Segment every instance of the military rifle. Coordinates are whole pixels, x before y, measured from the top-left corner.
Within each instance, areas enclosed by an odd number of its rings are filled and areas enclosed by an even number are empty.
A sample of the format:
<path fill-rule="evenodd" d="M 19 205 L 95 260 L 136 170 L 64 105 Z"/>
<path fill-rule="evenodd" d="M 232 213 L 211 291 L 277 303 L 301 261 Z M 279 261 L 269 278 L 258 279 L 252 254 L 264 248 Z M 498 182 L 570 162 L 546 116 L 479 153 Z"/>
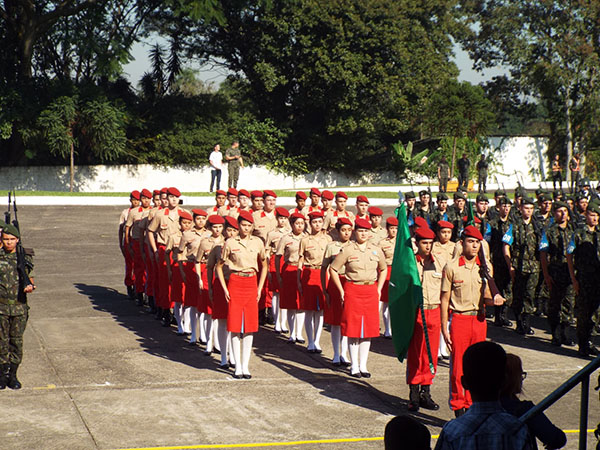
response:
<path fill-rule="evenodd" d="M 26 288 L 34 285 L 28 274 L 33 267 L 30 261 L 26 259 L 26 255 L 34 256 L 34 252 L 33 249 L 25 249 L 22 245 L 22 237 L 20 237 L 16 247 L 17 259 L 17 269 L 19 276 L 20 293 Z M 16 201 L 16 192 L 13 188 L 12 193 L 12 209 L 14 213 L 14 220 L 12 220 L 12 225 L 20 232 L 20 228 L 18 218 L 18 211 Z M 5 214 L 5 220 L 7 224 L 11 223 L 11 191 L 9 191 L 8 197 L 9 199 L 8 210 Z"/>

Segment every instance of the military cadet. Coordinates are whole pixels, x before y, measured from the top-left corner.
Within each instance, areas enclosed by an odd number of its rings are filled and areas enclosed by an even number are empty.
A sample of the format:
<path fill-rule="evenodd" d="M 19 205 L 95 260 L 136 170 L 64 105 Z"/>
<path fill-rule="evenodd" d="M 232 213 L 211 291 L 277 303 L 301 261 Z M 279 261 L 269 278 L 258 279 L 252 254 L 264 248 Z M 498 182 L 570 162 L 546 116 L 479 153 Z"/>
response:
<path fill-rule="evenodd" d="M 21 389 L 21 384 L 17 377 L 17 371 L 23 357 L 23 337 L 29 314 L 29 307 L 27 303 L 27 294 L 33 292 L 36 287 L 34 282 L 33 263 L 31 255 L 25 254 L 24 266 L 31 283 L 26 282 L 19 273 L 18 266 L 17 247 L 20 240 L 20 232 L 14 225 L 2 223 L 0 258 L 0 389 L 5 389 L 7 386 L 12 389 Z"/>
<path fill-rule="evenodd" d="M 321 194 L 321 199 L 322 207 L 321 209 L 326 219 L 329 214 L 329 213 L 333 212 L 333 204 L 334 196 L 333 192 L 332 192 L 328 190 L 324 190 Z M 324 225 L 324 231 L 326 232 L 327 231 Z"/>
<path fill-rule="evenodd" d="M 237 210 L 237 199 L 238 193 L 237 189 L 233 188 L 229 188 L 226 194 L 226 205 L 224 201 L 223 205 L 218 208 L 217 214 L 223 217 L 229 216 L 232 210 L 235 211 Z"/>
<path fill-rule="evenodd" d="M 247 211 L 251 211 L 251 197 L 248 191 L 244 189 L 240 189 L 238 192 L 238 200 L 239 206 L 236 208 L 230 210 L 229 216 L 237 219 L 239 212 L 243 210 Z"/>
<path fill-rule="evenodd" d="M 333 352 L 332 364 L 336 367 L 350 365 L 348 354 L 348 338 L 341 335 L 342 302 L 339 291 L 329 276 L 329 268 L 334 259 L 349 242 L 353 231 L 353 225 L 348 218 L 340 218 L 336 223 L 338 240 L 330 242 L 326 247 L 321 266 L 321 286 L 326 300 L 324 312 L 324 322 L 330 325 L 330 330 Z M 343 266 L 339 271 L 340 282 L 344 285 L 346 278 Z"/>
<path fill-rule="evenodd" d="M 267 280 L 272 292 L 272 312 L 275 322 L 274 328 L 276 333 L 287 333 L 287 310 L 280 308 L 280 288 L 277 277 L 277 273 L 275 265 L 275 255 L 280 240 L 285 234 L 289 233 L 289 218 L 290 214 L 284 207 L 277 207 L 275 211 L 277 219 L 277 227 L 268 233 L 265 248 L 269 264 L 269 272 Z"/>
<path fill-rule="evenodd" d="M 254 224 L 252 234 L 258 237 L 266 244 L 268 233 L 277 227 L 277 220 L 275 212 L 277 194 L 271 190 L 263 190 L 263 206 L 262 210 L 253 212 Z M 259 304 L 259 319 L 261 324 L 267 323 L 274 324 L 274 319 L 272 315 L 272 289 L 267 280 L 263 285 L 263 290 Z"/>
<path fill-rule="evenodd" d="M 304 208 L 305 210 L 307 196 L 305 192 L 301 191 L 297 191 L 295 195 L 295 197 L 296 207 L 289 210 L 290 215 L 291 214 L 296 213 L 300 213 L 304 214 Z"/>
<path fill-rule="evenodd" d="M 583 227 L 586 223 L 586 217 L 585 213 L 587 209 L 589 204 L 589 200 L 586 196 L 582 194 L 578 194 L 576 197 L 576 207 L 574 211 L 574 215 L 573 219 L 577 227 Z"/>
<path fill-rule="evenodd" d="M 503 239 L 505 260 L 509 270 L 513 284 L 512 299 L 511 305 L 517 321 L 517 333 L 524 335 L 533 335 L 534 333 L 530 325 L 530 319 L 535 307 L 535 290 L 538 280 L 540 269 L 538 250 L 541 237 L 541 228 L 533 216 L 534 202 L 530 197 L 523 197 L 520 209 L 521 219 L 517 219 L 509 228 Z"/>
<path fill-rule="evenodd" d="M 387 237 L 378 243 L 385 257 L 387 268 L 386 280 L 385 281 L 380 300 L 379 309 L 380 309 L 384 326 L 384 338 L 391 339 L 391 326 L 389 308 L 389 282 L 391 275 L 391 270 L 396 242 L 396 238 L 398 230 L 398 219 L 395 217 L 390 217 L 386 219 Z"/>
<path fill-rule="evenodd" d="M 136 208 L 132 208 L 129 213 L 127 221 L 125 225 L 125 239 L 126 245 L 131 247 L 133 251 L 133 267 L 135 278 L 136 305 L 142 306 L 145 298 L 143 298 L 146 287 L 148 267 L 146 267 L 146 262 L 144 238 L 143 220 L 148 217 L 151 207 L 150 207 L 152 196 L 151 191 L 144 189 L 139 193 L 139 197 L 141 204 Z"/>
<path fill-rule="evenodd" d="M 135 297 L 135 286 L 133 266 L 133 257 L 131 249 L 126 243 L 125 238 L 125 226 L 130 210 L 139 206 L 140 200 L 135 198 L 139 196 L 139 191 L 132 191 L 129 198 L 130 206 L 122 211 L 119 220 L 119 228 L 118 232 L 120 249 L 125 261 L 125 274 L 124 283 L 127 289 L 128 296 L 132 301 Z"/>
<path fill-rule="evenodd" d="M 226 210 L 227 192 L 223 190 L 217 190 L 215 193 L 215 200 L 216 204 L 208 210 L 208 215 L 212 215 L 216 214 L 221 216 L 226 215 Z"/>
<path fill-rule="evenodd" d="M 228 331 L 232 333 L 232 347 L 236 365 L 234 378 L 241 378 L 250 379 L 249 362 L 252 350 L 253 334 L 258 331 L 258 305 L 268 269 L 263 241 L 252 234 L 254 219 L 250 212 L 243 211 L 238 215 L 239 232 L 237 236 L 227 239 L 224 245 L 221 257 L 216 267 L 216 272 L 229 305 L 227 321 Z M 230 273 L 229 281 L 225 281 L 223 267 L 226 263 L 229 267 Z"/>
<path fill-rule="evenodd" d="M 434 213 L 434 209 L 431 203 L 431 193 L 427 190 L 421 190 L 419 193 L 419 198 L 420 200 L 415 209 L 415 216 L 422 217 L 427 220 L 428 226 L 431 222 L 431 220 Z"/>
<path fill-rule="evenodd" d="M 237 188 L 239 177 L 240 168 L 244 167 L 243 161 L 239 147 L 239 143 L 237 140 L 232 143 L 231 147 L 226 150 L 225 158 L 228 164 L 228 188 Z"/>
<path fill-rule="evenodd" d="M 442 221 L 448 221 L 449 216 L 448 215 L 448 195 L 444 193 L 440 193 L 437 195 L 437 199 L 435 211 L 431 218 L 432 223 L 431 224 L 432 229 L 437 230 L 436 226 L 437 222 Z"/>
<path fill-rule="evenodd" d="M 512 285 L 510 272 L 508 269 L 504 255 L 504 249 L 503 238 L 511 226 L 511 223 L 509 215 L 512 207 L 511 200 L 504 196 L 499 196 L 497 202 L 498 214 L 490 220 L 491 231 L 490 246 L 491 259 L 494 272 L 494 279 L 499 292 L 506 300 L 505 304 L 493 307 L 495 316 L 494 325 L 501 327 L 512 327 L 512 323 L 507 317 L 507 307 L 511 306 L 512 292 Z"/>
<path fill-rule="evenodd" d="M 447 263 L 452 260 L 457 247 L 456 243 L 451 240 L 453 232 L 454 225 L 446 220 L 441 220 L 437 222 L 436 240 L 433 243 L 431 253 L 434 259 L 440 262 L 442 267 Z M 439 341 L 438 359 L 449 359 L 449 351 L 442 336 Z"/>
<path fill-rule="evenodd" d="M 264 203 L 263 192 L 259 190 L 254 190 L 250 192 L 251 200 L 251 208 L 250 213 L 254 213 L 258 211 L 262 211 L 264 207 Z"/>
<path fill-rule="evenodd" d="M 556 182 L 558 181 L 559 185 L 558 189 L 562 190 L 562 171 L 560 163 L 560 159 L 559 154 L 555 154 L 551 164 L 552 179 L 553 185 L 553 189 L 556 190 Z"/>
<path fill-rule="evenodd" d="M 357 212 L 355 217 L 367 220 L 369 220 L 368 210 L 369 206 L 369 201 L 367 197 L 363 195 L 358 195 L 356 198 L 356 208 Z"/>
<path fill-rule="evenodd" d="M 370 231 L 370 241 L 376 245 L 378 245 L 381 240 L 385 239 L 388 235 L 387 230 L 381 226 L 382 221 L 383 217 L 383 212 L 380 207 L 372 206 L 368 208 L 368 213 L 372 227 Z"/>
<path fill-rule="evenodd" d="M 463 153 L 461 158 L 457 162 L 457 167 L 459 172 L 458 179 L 458 186 L 457 190 L 460 188 L 466 190 L 468 189 L 469 179 L 469 171 L 471 162 L 468 158 L 466 153 Z"/>
<path fill-rule="evenodd" d="M 477 162 L 476 167 L 478 174 L 478 192 L 484 194 L 487 192 L 486 187 L 488 172 L 489 163 L 485 158 L 485 154 L 481 154 L 480 160 Z"/>
<path fill-rule="evenodd" d="M 452 223 L 454 226 L 453 230 L 452 241 L 456 242 L 460 239 L 460 235 L 463 229 L 463 225 L 462 218 L 466 215 L 466 211 L 465 207 L 466 203 L 466 197 L 462 191 L 456 191 L 453 196 L 454 202 L 452 206 L 448 210 L 448 221 Z"/>
<path fill-rule="evenodd" d="M 553 221 L 552 208 L 552 197 L 546 193 L 542 193 L 538 198 L 538 209 L 536 215 L 536 220 L 541 224 L 542 228 L 546 228 L 551 225 Z"/>
<path fill-rule="evenodd" d="M 447 161 L 445 156 L 442 156 L 437 169 L 437 174 L 439 182 L 439 191 L 443 193 L 447 192 L 447 184 L 450 177 L 451 177 L 450 172 L 450 168 Z"/>
<path fill-rule="evenodd" d="M 574 302 L 574 293 L 567 262 L 567 247 L 574 229 L 568 221 L 568 209 L 566 204 L 562 202 L 555 202 L 554 207 L 554 223 L 543 231 L 539 246 L 541 266 L 544 280 L 550 294 L 548 305 L 548 319 L 552 336 L 552 344 L 557 346 L 566 345 L 574 345 L 574 342 L 570 339 L 568 331 L 573 310 Z"/>
<path fill-rule="evenodd" d="M 405 200 L 407 216 L 408 225 L 411 226 L 414 224 L 415 213 L 416 209 L 416 196 L 413 191 L 409 191 L 405 193 Z"/>
<path fill-rule="evenodd" d="M 465 413 L 472 403 L 469 391 L 463 388 L 461 378 L 463 374 L 462 365 L 464 352 L 471 345 L 485 340 L 487 332 L 487 323 L 485 319 L 485 304 L 491 305 L 494 301 L 490 292 L 489 287 L 480 273 L 480 264 L 478 253 L 483 237 L 478 229 L 473 226 L 466 226 L 462 234 L 462 255 L 446 264 L 442 280 L 441 293 L 441 327 L 444 339 L 451 353 L 450 378 L 450 406 L 457 417 Z M 449 314 L 453 315 L 448 331 L 448 324 Z"/>
<path fill-rule="evenodd" d="M 321 210 L 321 208 L 319 204 L 321 197 L 321 193 L 319 189 L 314 187 L 310 189 L 309 195 L 311 202 L 311 204 L 305 207 L 305 209 L 303 212 L 306 216 L 312 212 L 316 210 Z"/>
<path fill-rule="evenodd" d="M 571 172 L 571 182 L 570 191 L 573 195 L 576 192 L 580 178 L 580 157 L 578 152 L 575 152 L 569 162 L 569 168 Z"/>
<path fill-rule="evenodd" d="M 418 228 L 415 232 L 415 237 L 417 244 L 416 264 L 422 285 L 423 300 L 422 311 L 417 311 L 414 330 L 407 354 L 407 383 L 410 388 L 408 410 L 412 412 L 418 411 L 420 407 L 430 410 L 438 410 L 439 406 L 431 397 L 430 388 L 437 369 L 437 357 L 441 330 L 440 313 L 440 299 L 442 276 L 445 261 L 436 259 L 431 252 L 435 234 L 430 228 Z M 434 374 L 430 370 L 425 333 L 425 327 L 427 332 L 434 369 Z"/>
<path fill-rule="evenodd" d="M 323 213 L 319 211 L 312 211 L 309 216 L 311 234 L 301 239 L 299 250 L 298 271 L 298 288 L 300 296 L 300 308 L 305 314 L 304 326 L 307 333 L 308 343 L 307 349 L 309 353 L 321 353 L 320 339 L 323 327 L 323 312 L 325 305 L 325 299 L 321 284 L 321 266 L 326 247 L 333 239 L 327 234 L 321 233 L 323 225 Z"/>
<path fill-rule="evenodd" d="M 346 206 L 348 197 L 345 192 L 339 191 L 335 195 L 335 203 L 336 207 L 325 216 L 324 225 L 324 230 L 331 235 L 332 239 L 337 240 L 337 231 L 335 228 L 335 224 L 339 217 L 344 217 L 348 218 L 352 222 L 354 222 L 355 217 L 353 213 L 346 210 Z"/>
<path fill-rule="evenodd" d="M 600 208 L 596 202 L 592 202 L 588 206 L 585 214 L 586 218 L 585 226 L 577 229 L 573 233 L 567 248 L 567 261 L 572 284 L 576 294 L 577 336 L 580 356 L 598 355 L 600 351 L 589 342 L 593 326 L 592 316 L 600 305 L 600 291 L 598 287 L 598 275 L 600 271 L 600 241 L 598 227 Z"/>
<path fill-rule="evenodd" d="M 363 219 L 355 219 L 355 232 L 356 240 L 347 245 L 336 257 L 330 267 L 330 275 L 341 296 L 343 307 L 341 326 L 342 336 L 348 336 L 351 364 L 351 376 L 368 378 L 372 375 L 368 371 L 367 364 L 371 338 L 379 336 L 379 310 L 378 306 L 386 276 L 387 266 L 382 250 L 368 241 L 371 223 Z M 339 271 L 344 265 L 346 281 L 342 286 L 339 275 Z"/>

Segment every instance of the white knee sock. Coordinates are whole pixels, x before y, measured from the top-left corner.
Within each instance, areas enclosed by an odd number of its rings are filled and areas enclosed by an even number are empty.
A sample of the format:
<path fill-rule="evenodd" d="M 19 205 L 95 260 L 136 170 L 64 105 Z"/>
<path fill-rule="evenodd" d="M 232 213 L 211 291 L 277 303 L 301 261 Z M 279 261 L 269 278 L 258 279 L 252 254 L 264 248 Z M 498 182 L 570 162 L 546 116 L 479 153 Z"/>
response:
<path fill-rule="evenodd" d="M 184 332 L 187 333 L 191 333 L 191 309 L 188 305 L 188 307 L 183 306 L 182 324 Z"/>
<path fill-rule="evenodd" d="M 239 333 L 234 333 L 236 334 L 232 334 L 231 339 L 232 352 L 234 356 L 235 361 L 240 363 L 236 364 L 235 373 L 237 375 L 241 375 L 242 373 L 241 352 L 241 338 Z"/>
<path fill-rule="evenodd" d="M 231 365 L 236 365 L 236 361 L 235 356 L 233 350 L 232 337 L 232 333 L 228 332 L 227 333 L 227 344 L 229 359 Z"/>
<path fill-rule="evenodd" d="M 370 339 L 361 339 L 359 345 L 359 370 L 362 372 L 368 372 L 367 368 L 367 364 L 370 347 L 371 342 Z"/>
<path fill-rule="evenodd" d="M 174 305 L 173 311 L 173 315 L 177 323 L 177 327 L 178 331 L 176 332 L 180 333 L 180 334 L 184 332 L 182 325 L 181 310 L 181 303 L 175 302 Z"/>
<path fill-rule="evenodd" d="M 333 359 L 333 363 L 340 363 L 340 355 L 341 333 L 341 326 L 331 325 L 331 340 L 334 354 Z"/>
<path fill-rule="evenodd" d="M 242 340 L 242 372 L 245 376 L 250 374 L 249 369 L 249 362 L 252 350 L 253 338 L 253 333 L 245 334 Z M 237 371 L 237 365 L 236 367 L 236 373 Z"/>
<path fill-rule="evenodd" d="M 281 325 L 279 319 L 279 294 L 277 293 L 273 293 L 272 296 L 272 303 L 271 310 L 275 323 L 274 327 L 275 331 L 281 331 Z"/>
<path fill-rule="evenodd" d="M 279 314 L 279 320 L 280 326 L 282 331 L 289 331 L 288 310 L 279 308 L 278 312 Z"/>
<path fill-rule="evenodd" d="M 194 343 L 197 342 L 198 338 L 198 312 L 196 307 L 190 307 L 190 323 L 191 333 L 190 342 Z"/>
<path fill-rule="evenodd" d="M 379 302 L 382 304 L 382 314 L 384 326 L 385 327 L 384 336 L 391 336 L 391 329 L 390 318 L 389 307 L 388 303 L 383 302 Z"/>
<path fill-rule="evenodd" d="M 205 319 L 206 314 L 204 313 L 200 313 L 199 316 L 199 321 L 200 327 L 199 325 L 200 333 L 200 339 L 203 343 L 207 343 L 206 326 L 206 317 Z"/>
<path fill-rule="evenodd" d="M 206 324 L 207 344 L 206 348 L 206 352 L 212 352 L 214 344 L 214 335 L 212 331 L 212 316 L 207 314 L 205 316 L 207 319 Z"/>
<path fill-rule="evenodd" d="M 303 311 L 297 311 L 296 313 L 295 328 L 295 335 L 296 339 L 304 340 L 303 339 L 303 333 L 302 333 L 304 325 L 305 319 L 305 312 Z"/>
<path fill-rule="evenodd" d="M 348 339 L 346 336 L 342 336 L 341 341 L 341 345 L 340 356 L 343 360 L 347 362 L 349 361 L 348 352 L 349 345 L 348 343 Z M 341 332 L 341 325 L 340 327 L 340 334 Z"/>
<path fill-rule="evenodd" d="M 315 311 L 313 314 L 314 319 L 313 322 L 315 336 L 314 341 L 315 349 L 321 350 L 320 343 L 320 339 L 322 334 L 323 328 L 323 311 L 322 310 L 318 311 Z"/>
<path fill-rule="evenodd" d="M 308 346 L 307 345 L 308 350 L 314 350 L 314 329 L 313 324 L 314 311 L 307 310 L 309 311 L 303 311 L 304 317 L 305 315 L 304 326 L 307 334 Z"/>
<path fill-rule="evenodd" d="M 220 352 L 221 350 L 221 345 L 218 338 L 218 331 L 217 320 L 219 319 L 212 319 L 211 333 L 213 341 L 213 348 Z"/>
<path fill-rule="evenodd" d="M 290 340 L 296 339 L 295 338 L 295 331 L 296 315 L 296 311 L 294 310 L 286 310 L 287 312 L 287 321 L 290 333 Z"/>
<path fill-rule="evenodd" d="M 216 325 L 219 345 L 221 349 L 221 365 L 224 365 L 228 363 L 227 356 L 228 339 L 227 324 L 225 319 L 216 319 Z"/>
<path fill-rule="evenodd" d="M 348 338 L 350 355 L 351 363 L 351 373 L 357 373 L 360 371 L 359 366 L 359 338 Z"/>

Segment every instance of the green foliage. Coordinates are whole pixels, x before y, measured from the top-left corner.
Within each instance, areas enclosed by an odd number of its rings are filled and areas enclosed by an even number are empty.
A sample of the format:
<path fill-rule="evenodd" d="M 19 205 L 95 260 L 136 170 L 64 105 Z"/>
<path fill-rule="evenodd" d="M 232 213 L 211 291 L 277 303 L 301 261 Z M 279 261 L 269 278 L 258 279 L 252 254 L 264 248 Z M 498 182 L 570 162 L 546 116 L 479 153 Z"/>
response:
<path fill-rule="evenodd" d="M 125 114 L 118 108 L 112 105 L 106 100 L 99 99 L 90 101 L 81 106 L 80 121 L 78 125 L 82 132 L 81 133 L 80 141 L 82 146 L 86 146 L 100 161 L 109 161 L 114 159 L 120 155 L 125 149 L 126 145 L 125 122 Z"/>
<path fill-rule="evenodd" d="M 51 153 L 64 158 L 68 157 L 75 142 L 73 134 L 73 128 L 77 114 L 77 99 L 70 97 L 59 97 L 48 106 L 39 116 L 38 123 L 42 131 L 48 147 Z"/>
<path fill-rule="evenodd" d="M 401 142 L 392 144 L 392 164 L 396 172 L 411 172 L 415 174 L 423 173 L 423 165 L 427 162 L 429 151 L 430 150 L 426 149 L 414 155 L 413 154 L 413 143 L 409 142 L 405 147 Z"/>

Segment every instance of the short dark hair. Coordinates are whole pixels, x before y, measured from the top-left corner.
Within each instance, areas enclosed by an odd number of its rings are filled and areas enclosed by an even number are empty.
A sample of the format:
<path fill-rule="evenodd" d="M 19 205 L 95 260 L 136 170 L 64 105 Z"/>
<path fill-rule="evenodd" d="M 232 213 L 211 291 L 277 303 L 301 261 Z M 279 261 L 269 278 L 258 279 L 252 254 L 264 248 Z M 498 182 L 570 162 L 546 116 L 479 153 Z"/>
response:
<path fill-rule="evenodd" d="M 507 359 L 505 350 L 499 344 L 489 341 L 483 341 L 472 345 L 468 347 L 463 356 L 463 386 L 470 391 L 472 395 L 484 401 L 490 401 L 497 400 L 505 378 L 506 361 Z"/>
<path fill-rule="evenodd" d="M 384 435 L 384 440 L 385 450 L 394 450 L 398 449 L 413 450 L 430 450 L 431 446 L 431 436 L 427 427 L 412 417 L 407 415 L 402 415 L 392 418 L 386 425 Z"/>

